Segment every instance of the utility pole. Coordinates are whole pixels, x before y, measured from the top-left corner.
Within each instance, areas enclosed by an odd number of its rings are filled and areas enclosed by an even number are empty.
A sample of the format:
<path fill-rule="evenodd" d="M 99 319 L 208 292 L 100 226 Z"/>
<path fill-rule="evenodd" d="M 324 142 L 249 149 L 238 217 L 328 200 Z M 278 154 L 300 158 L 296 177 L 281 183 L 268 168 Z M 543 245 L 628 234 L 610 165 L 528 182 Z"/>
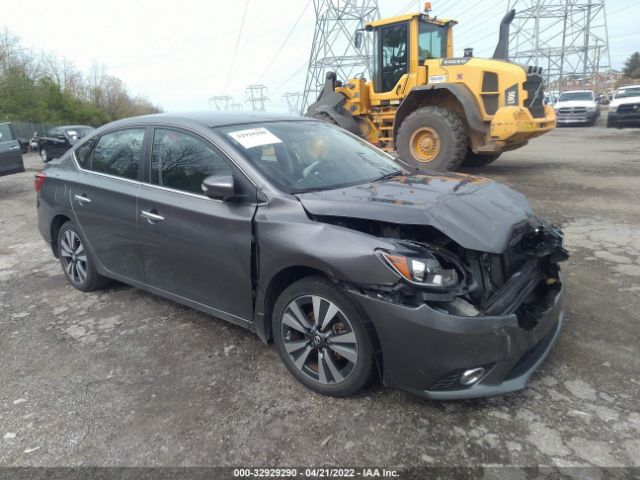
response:
<path fill-rule="evenodd" d="M 316 22 L 304 90 L 300 107 L 302 111 L 315 101 L 324 83 L 327 71 L 335 71 L 339 79 L 345 81 L 359 74 L 370 78 L 370 70 L 372 62 L 373 46 L 372 37 L 361 30 L 366 23 L 378 19 L 380 15 L 377 0 L 313 0 L 315 10 Z M 359 49 L 355 44 L 356 35 L 361 36 L 362 42 Z"/>
<path fill-rule="evenodd" d="M 270 101 L 266 94 L 267 90 L 267 86 L 260 84 L 255 84 L 246 87 L 247 98 L 245 101 L 246 103 L 250 103 L 252 111 L 265 111 L 265 104 Z"/>
<path fill-rule="evenodd" d="M 300 102 L 302 97 L 302 93 L 298 92 L 285 92 L 282 96 L 286 103 L 290 114 L 296 115 L 300 113 Z"/>
<path fill-rule="evenodd" d="M 606 19 L 605 0 L 518 0 L 519 9 L 512 25 L 510 44 L 515 46 L 515 50 L 510 56 L 510 60 L 526 65 L 541 66 L 540 62 L 545 58 L 547 66 L 547 84 L 557 82 L 559 93 L 564 89 L 567 77 L 577 80 L 580 76 L 582 85 L 586 86 L 588 79 L 598 75 L 601 70 L 610 75 L 611 66 Z"/>

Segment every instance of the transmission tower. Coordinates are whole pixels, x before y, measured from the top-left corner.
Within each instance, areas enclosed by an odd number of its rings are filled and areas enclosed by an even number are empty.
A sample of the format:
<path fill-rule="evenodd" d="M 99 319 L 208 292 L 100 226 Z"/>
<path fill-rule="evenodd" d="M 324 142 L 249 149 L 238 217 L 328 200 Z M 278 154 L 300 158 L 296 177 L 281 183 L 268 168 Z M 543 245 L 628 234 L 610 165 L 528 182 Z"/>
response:
<path fill-rule="evenodd" d="M 243 108 L 243 104 L 241 103 L 231 103 L 228 108 L 229 111 L 241 111 Z"/>
<path fill-rule="evenodd" d="M 589 86 L 596 91 L 599 76 L 602 72 L 610 79 L 611 62 L 608 41 L 608 33 L 605 8 L 605 0 L 517 0 L 510 3 L 518 10 L 511 29 L 510 44 L 513 49 L 509 59 L 518 63 L 543 67 L 546 77 L 547 89 L 564 90 L 568 79 L 578 82 L 583 88 Z"/>
<path fill-rule="evenodd" d="M 211 104 L 219 111 L 225 111 L 229 109 L 230 102 L 234 99 L 229 96 L 223 95 L 221 96 L 212 96 L 209 100 L 210 106 Z"/>
<path fill-rule="evenodd" d="M 250 103 L 253 111 L 265 111 L 265 103 L 269 101 L 269 98 L 266 96 L 267 88 L 265 85 L 257 84 L 247 86 L 246 90 L 247 96 L 246 103 Z"/>
<path fill-rule="evenodd" d="M 287 92 L 282 95 L 282 97 L 286 102 L 288 109 L 289 113 L 297 115 L 300 111 L 300 101 L 303 95 L 299 92 Z"/>
<path fill-rule="evenodd" d="M 301 107 L 303 111 L 311 103 L 315 101 L 324 82 L 327 71 L 335 71 L 338 78 L 344 81 L 358 74 L 369 76 L 372 61 L 373 43 L 370 35 L 363 35 L 362 43 L 359 49 L 355 47 L 354 42 L 357 30 L 363 28 L 366 23 L 378 19 L 380 15 L 377 0 L 313 0 L 315 10 L 316 22 Z"/>

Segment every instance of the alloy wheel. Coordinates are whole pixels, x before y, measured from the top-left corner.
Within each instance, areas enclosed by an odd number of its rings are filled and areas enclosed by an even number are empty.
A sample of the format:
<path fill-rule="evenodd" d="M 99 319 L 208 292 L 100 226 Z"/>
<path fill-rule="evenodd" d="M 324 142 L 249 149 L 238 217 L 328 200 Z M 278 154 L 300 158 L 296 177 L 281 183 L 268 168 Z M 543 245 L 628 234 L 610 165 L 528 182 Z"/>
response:
<path fill-rule="evenodd" d="M 83 244 L 77 233 L 72 230 L 67 230 L 63 232 L 63 236 L 60 242 L 60 254 L 63 259 L 63 266 L 68 276 L 73 283 L 78 284 L 83 284 L 87 278 L 87 255 Z"/>
<path fill-rule="evenodd" d="M 358 346 L 355 332 L 348 318 L 333 302 L 316 295 L 305 295 L 295 299 L 288 304 L 284 311 L 281 324 L 281 332 L 284 348 L 296 369 L 313 381 L 323 385 L 343 383 L 355 369 L 358 359 Z"/>

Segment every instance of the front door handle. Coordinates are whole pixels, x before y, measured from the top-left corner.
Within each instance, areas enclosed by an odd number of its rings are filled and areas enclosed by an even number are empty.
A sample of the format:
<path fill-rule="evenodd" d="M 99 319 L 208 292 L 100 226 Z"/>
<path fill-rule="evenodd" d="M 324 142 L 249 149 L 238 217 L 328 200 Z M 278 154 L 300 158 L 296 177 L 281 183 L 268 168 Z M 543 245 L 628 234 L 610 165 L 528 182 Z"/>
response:
<path fill-rule="evenodd" d="M 89 198 L 85 195 L 80 195 L 76 194 L 75 196 L 74 194 L 74 198 L 80 205 L 84 205 L 86 203 L 91 203 L 91 199 Z"/>
<path fill-rule="evenodd" d="M 144 218 L 145 218 L 151 223 L 162 221 L 164 220 L 164 217 L 153 211 L 149 211 L 141 210 L 140 215 Z"/>

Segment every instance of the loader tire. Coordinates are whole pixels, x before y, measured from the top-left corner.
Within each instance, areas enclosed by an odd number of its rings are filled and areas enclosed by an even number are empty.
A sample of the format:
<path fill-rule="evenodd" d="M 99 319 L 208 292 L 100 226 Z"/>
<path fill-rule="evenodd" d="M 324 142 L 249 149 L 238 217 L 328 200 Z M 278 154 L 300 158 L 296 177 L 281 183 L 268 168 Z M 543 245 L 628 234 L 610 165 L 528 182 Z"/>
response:
<path fill-rule="evenodd" d="M 485 155 L 481 155 L 474 153 L 470 148 L 462 164 L 463 167 L 467 167 L 474 168 L 482 167 L 488 165 L 492 163 L 499 158 L 501 154 Z"/>
<path fill-rule="evenodd" d="M 468 141 L 467 130 L 462 118 L 452 111 L 436 106 L 428 106 L 419 109 L 407 116 L 400 126 L 397 136 L 396 147 L 400 160 L 420 170 L 456 170 L 462 163 L 467 152 Z"/>

